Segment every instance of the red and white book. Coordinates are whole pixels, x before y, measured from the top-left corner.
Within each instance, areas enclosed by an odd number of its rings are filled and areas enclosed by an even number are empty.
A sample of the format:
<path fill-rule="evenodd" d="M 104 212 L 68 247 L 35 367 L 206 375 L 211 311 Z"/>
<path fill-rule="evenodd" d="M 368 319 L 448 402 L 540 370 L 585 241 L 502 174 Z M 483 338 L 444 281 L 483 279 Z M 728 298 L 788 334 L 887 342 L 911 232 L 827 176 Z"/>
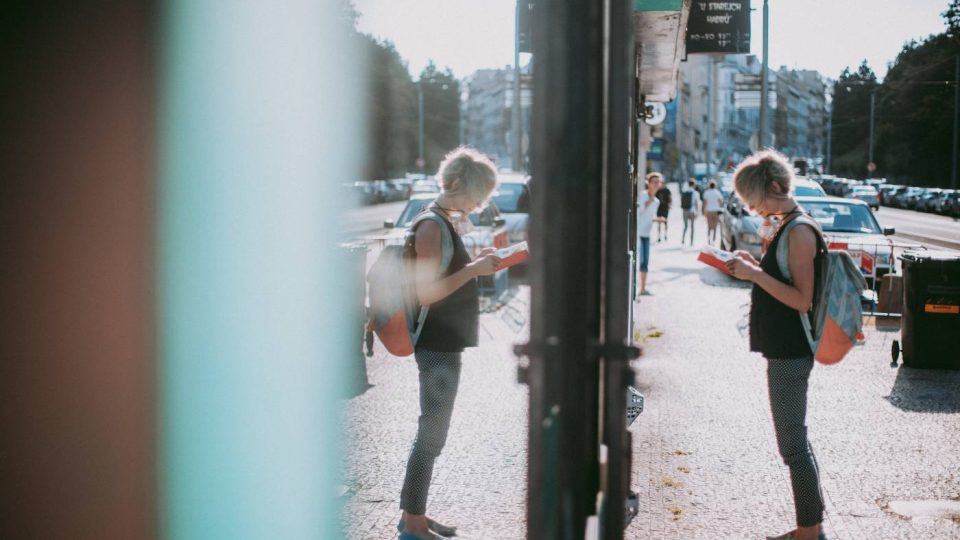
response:
<path fill-rule="evenodd" d="M 726 262 L 737 257 L 731 252 L 711 247 L 712 246 L 704 246 L 698 256 L 697 260 L 718 269 L 726 274 L 731 275 L 729 270 L 726 266 Z"/>
<path fill-rule="evenodd" d="M 529 256 L 528 243 L 525 241 L 507 247 L 496 250 L 494 254 L 501 259 L 501 263 L 498 267 L 500 270 L 508 268 L 527 260 Z"/>

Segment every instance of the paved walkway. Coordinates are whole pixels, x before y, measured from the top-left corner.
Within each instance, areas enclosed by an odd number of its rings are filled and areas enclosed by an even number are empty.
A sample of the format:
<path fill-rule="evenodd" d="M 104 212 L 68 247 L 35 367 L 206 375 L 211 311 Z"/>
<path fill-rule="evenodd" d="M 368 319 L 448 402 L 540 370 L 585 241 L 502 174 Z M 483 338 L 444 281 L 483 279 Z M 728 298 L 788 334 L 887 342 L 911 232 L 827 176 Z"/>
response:
<path fill-rule="evenodd" d="M 792 529 L 793 513 L 787 470 L 777 457 L 766 394 L 763 359 L 748 352 L 745 328 L 750 289 L 695 261 L 697 249 L 679 246 L 679 215 L 672 213 L 670 242 L 653 244 L 650 287 L 655 293 L 638 304 L 637 335 L 644 339 L 644 356 L 635 362 L 640 389 L 647 396 L 647 409 L 634 425 L 633 486 L 641 495 L 641 513 L 626 530 L 625 538 L 666 539 L 753 539 Z M 812 377 L 808 423 L 821 468 L 828 512 L 825 526 L 831 539 L 960 539 L 960 517 L 942 517 L 960 502 L 960 372 L 890 369 L 890 344 L 899 334 L 868 327 L 866 344 L 859 346 L 837 367 L 817 366 Z M 465 353 L 463 374 L 447 449 L 437 462 L 429 509 L 437 518 L 461 525 L 463 538 L 524 539 L 527 388 L 516 383 L 516 363 L 510 351 L 512 344 L 526 339 L 529 289 L 523 288 L 506 309 L 482 315 L 481 347 Z M 371 389 L 344 403 L 346 463 L 344 525 L 348 539 L 394 539 L 404 465 L 415 431 L 418 411 L 416 367 L 412 360 L 387 357 L 380 351 L 367 362 Z M 894 512 L 912 513 L 899 501 L 944 501 L 938 517 L 923 517 L 937 509 L 922 505 L 910 519 Z M 705 223 L 701 218 L 699 235 L 702 240 Z"/>

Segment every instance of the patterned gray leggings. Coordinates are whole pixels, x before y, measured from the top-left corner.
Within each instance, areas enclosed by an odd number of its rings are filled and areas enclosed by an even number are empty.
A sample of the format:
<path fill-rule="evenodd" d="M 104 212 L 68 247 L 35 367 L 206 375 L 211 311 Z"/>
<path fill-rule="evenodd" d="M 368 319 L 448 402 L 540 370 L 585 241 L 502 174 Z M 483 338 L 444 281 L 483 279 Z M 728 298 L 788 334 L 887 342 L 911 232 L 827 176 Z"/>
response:
<path fill-rule="evenodd" d="M 798 527 L 812 526 L 822 522 L 824 506 L 820 484 L 819 471 L 813 451 L 808 441 L 805 420 L 807 405 L 808 380 L 813 366 L 813 357 L 792 359 L 768 359 L 767 376 L 770 402 L 779 453 L 790 470 L 792 488 Z"/>
<path fill-rule="evenodd" d="M 419 418 L 417 435 L 407 463 L 406 474 L 401 494 L 400 508 L 410 514 L 425 515 L 428 493 L 435 459 L 439 456 L 445 444 L 449 428 L 453 408 L 458 389 L 461 369 L 461 353 L 435 352 L 416 348 L 415 355 L 419 371 L 420 401 L 421 414 Z"/>

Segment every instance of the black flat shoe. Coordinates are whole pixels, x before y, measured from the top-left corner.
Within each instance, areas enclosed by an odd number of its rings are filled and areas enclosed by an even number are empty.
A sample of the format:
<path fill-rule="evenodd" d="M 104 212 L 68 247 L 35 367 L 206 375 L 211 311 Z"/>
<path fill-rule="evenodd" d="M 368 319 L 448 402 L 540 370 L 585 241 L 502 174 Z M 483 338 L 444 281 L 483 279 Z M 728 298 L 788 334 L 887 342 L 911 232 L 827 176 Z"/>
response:
<path fill-rule="evenodd" d="M 433 532 L 445 537 L 457 536 L 457 527 L 453 526 L 448 526 L 437 522 L 429 518 L 427 518 L 428 529 Z M 404 532 L 404 520 L 401 518 L 398 523 L 398 532 Z"/>

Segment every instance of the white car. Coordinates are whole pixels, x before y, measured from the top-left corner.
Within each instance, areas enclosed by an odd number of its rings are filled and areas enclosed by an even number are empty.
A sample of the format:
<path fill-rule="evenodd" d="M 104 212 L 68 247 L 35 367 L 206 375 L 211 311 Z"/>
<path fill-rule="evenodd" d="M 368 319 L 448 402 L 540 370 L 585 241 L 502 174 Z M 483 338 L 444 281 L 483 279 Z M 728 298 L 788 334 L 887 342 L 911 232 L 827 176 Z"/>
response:
<path fill-rule="evenodd" d="M 819 223 L 829 244 L 829 248 L 848 251 L 858 265 L 872 289 L 882 276 L 891 272 L 894 266 L 894 244 L 888 237 L 895 234 L 895 229 L 881 227 L 867 203 L 857 199 L 849 199 L 833 197 L 798 197 L 797 200 L 801 207 Z"/>
<path fill-rule="evenodd" d="M 524 175 L 501 173 L 499 177 L 499 185 L 491 198 L 505 220 L 509 242 L 511 245 L 528 239 L 527 231 L 529 218 L 530 198 L 529 177 Z"/>
<path fill-rule="evenodd" d="M 470 213 L 469 218 L 474 226 L 474 230 L 461 236 L 465 247 L 472 258 L 477 256 L 481 250 L 487 247 L 501 248 L 509 246 L 505 224 L 505 218 L 501 216 L 496 204 L 491 202 L 482 211 Z M 408 229 L 417 215 L 432 202 L 436 199 L 437 194 L 414 194 L 410 199 L 397 220 L 386 220 L 383 227 L 390 231 L 385 237 L 379 238 L 386 244 L 402 243 Z"/>
<path fill-rule="evenodd" d="M 874 186 L 866 185 L 853 187 L 848 196 L 849 198 L 861 200 L 869 205 L 873 210 L 878 210 L 880 205 L 880 200 L 878 191 Z"/>
<path fill-rule="evenodd" d="M 821 184 L 803 177 L 796 177 L 793 182 L 791 188 L 792 191 L 795 196 L 825 196 L 827 195 Z"/>

